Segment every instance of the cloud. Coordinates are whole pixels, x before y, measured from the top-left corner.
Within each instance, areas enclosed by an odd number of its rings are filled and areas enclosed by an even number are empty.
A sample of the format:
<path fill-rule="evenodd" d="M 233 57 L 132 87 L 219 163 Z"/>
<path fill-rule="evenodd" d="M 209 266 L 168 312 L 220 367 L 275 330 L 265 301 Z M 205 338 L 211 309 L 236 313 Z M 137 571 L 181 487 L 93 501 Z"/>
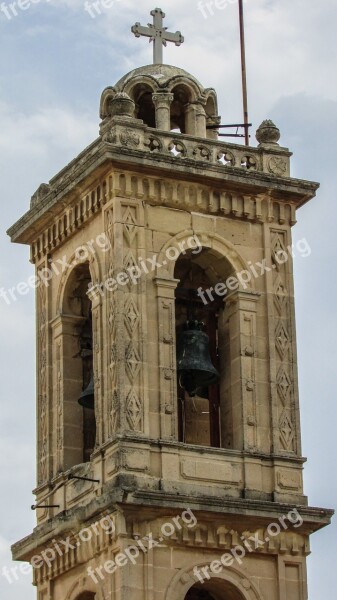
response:
<path fill-rule="evenodd" d="M 45 107 L 34 114 L 26 114 L 22 112 L 13 111 L 8 104 L 2 103 L 0 107 L 0 118 L 2 125 L 0 132 L 0 151 L 3 159 L 21 155 L 35 159 L 40 158 L 53 151 L 64 149 L 73 151 L 84 146 L 97 137 L 98 127 L 88 115 L 79 115 L 70 109 L 52 108 Z"/>
<path fill-rule="evenodd" d="M 3 194 L 6 198 L 6 222 L 3 221 L 3 228 L 7 227 L 28 210 L 31 196 L 42 182 L 48 181 L 53 176 L 98 136 L 98 122 L 93 119 L 91 115 L 80 113 L 68 107 L 44 107 L 32 113 L 16 110 L 8 103 L 0 102 L 0 163 Z M 2 235 L 0 241 L 1 246 L 7 249 L 10 240 Z M 18 265 L 14 264 L 14 271 L 18 267 L 24 267 L 21 260 Z M 20 178 L 17 177 L 18 165 L 20 165 Z M 20 249 L 10 251 L 20 255 Z M 12 276 L 13 268 L 12 264 L 9 271 Z M 20 278 L 16 280 L 13 285 L 22 279 L 22 274 Z M 26 275 L 23 280 L 27 279 Z"/>

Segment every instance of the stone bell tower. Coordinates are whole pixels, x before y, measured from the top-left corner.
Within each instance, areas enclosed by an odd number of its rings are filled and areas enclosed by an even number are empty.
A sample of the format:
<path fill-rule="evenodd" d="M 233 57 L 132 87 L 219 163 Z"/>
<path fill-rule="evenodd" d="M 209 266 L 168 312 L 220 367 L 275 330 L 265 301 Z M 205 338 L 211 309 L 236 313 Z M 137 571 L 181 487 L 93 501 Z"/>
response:
<path fill-rule="evenodd" d="M 329 523 L 333 511 L 309 507 L 303 488 L 295 328 L 291 230 L 299 208 L 314 196 L 319 185 L 290 177 L 290 150 L 279 145 L 280 131 L 268 120 L 257 130 L 257 148 L 218 140 L 219 117 L 215 90 L 204 88 L 193 76 L 179 68 L 161 64 L 158 46 L 154 64 L 136 69 L 102 93 L 100 135 L 89 147 L 33 195 L 29 211 L 8 231 L 13 242 L 29 244 L 36 269 L 37 313 L 37 420 L 38 428 L 36 505 L 37 525 L 33 533 L 13 546 L 13 559 L 32 562 L 39 600 L 306 600 L 306 564 L 310 535 Z M 218 380 L 189 394 L 177 366 L 177 341 L 183 339 L 186 321 L 204 322 L 210 361 L 219 374 Z M 182 34 L 167 34 L 156 8 L 151 32 L 156 40 L 183 43 Z M 132 29 L 137 36 L 149 34 L 139 23 Z"/>

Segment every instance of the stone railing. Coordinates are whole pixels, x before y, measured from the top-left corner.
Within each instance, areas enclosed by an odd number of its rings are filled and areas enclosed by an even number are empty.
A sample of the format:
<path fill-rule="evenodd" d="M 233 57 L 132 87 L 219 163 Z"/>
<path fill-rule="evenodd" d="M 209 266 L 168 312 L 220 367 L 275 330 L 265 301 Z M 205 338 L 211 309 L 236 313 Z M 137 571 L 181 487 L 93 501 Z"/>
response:
<path fill-rule="evenodd" d="M 134 120 L 118 122 L 116 118 L 107 123 L 103 123 L 101 127 L 101 135 L 104 141 L 117 147 L 160 155 L 182 161 L 187 159 L 212 166 L 227 167 L 232 167 L 252 172 L 261 172 L 283 177 L 290 177 L 290 158 L 291 154 L 287 148 L 282 148 L 276 143 L 263 143 L 256 147 L 247 146 L 208 139 L 194 137 L 179 133 L 162 131 L 146 127 L 142 122 Z"/>

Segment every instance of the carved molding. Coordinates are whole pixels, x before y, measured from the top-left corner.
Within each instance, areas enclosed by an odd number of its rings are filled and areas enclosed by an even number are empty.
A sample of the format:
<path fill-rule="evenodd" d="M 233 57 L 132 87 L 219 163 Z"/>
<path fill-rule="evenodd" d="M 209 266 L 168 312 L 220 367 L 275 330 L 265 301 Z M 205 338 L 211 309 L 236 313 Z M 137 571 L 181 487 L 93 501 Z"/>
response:
<path fill-rule="evenodd" d="M 136 173 L 116 171 L 111 173 L 86 191 L 73 198 L 72 202 L 68 205 L 51 226 L 46 229 L 31 245 L 31 260 L 35 262 L 55 248 L 59 246 L 90 218 L 104 207 L 108 200 L 118 196 L 122 198 L 145 199 L 162 206 L 177 207 L 187 210 L 221 215 L 258 222 L 272 222 L 291 225 L 296 224 L 296 203 L 275 200 L 267 195 L 243 195 L 233 191 L 222 191 L 206 185 L 179 183 L 175 180 L 168 178 L 145 177 Z M 127 220 L 126 234 L 131 236 L 134 229 L 134 211 L 130 207 L 130 212 L 126 214 Z M 204 160 L 207 160 L 208 152 L 207 148 L 199 144 L 194 152 L 204 154 Z M 184 155 L 185 149 L 181 142 L 172 145 L 174 150 Z M 232 160 L 227 152 L 227 160 Z M 132 244 L 132 239 L 127 240 Z"/>

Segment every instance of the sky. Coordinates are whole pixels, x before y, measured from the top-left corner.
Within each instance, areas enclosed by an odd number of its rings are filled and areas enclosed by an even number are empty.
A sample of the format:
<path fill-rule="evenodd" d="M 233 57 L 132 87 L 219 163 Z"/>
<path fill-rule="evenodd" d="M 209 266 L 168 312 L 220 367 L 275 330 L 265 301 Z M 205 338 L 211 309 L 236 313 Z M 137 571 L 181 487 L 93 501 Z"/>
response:
<path fill-rule="evenodd" d="M 335 177 L 337 122 L 336 35 L 337 5 L 335 0 L 245 0 L 248 83 L 250 118 L 255 131 L 264 118 L 272 118 L 281 130 L 281 143 L 293 152 L 292 176 L 321 182 L 317 198 L 298 211 L 298 223 L 293 231 L 295 241 L 305 237 L 312 251 L 309 257 L 295 259 L 296 308 L 303 451 L 308 460 L 305 470 L 305 489 L 310 505 L 334 508 L 337 503 L 336 454 L 336 398 L 335 378 L 337 355 L 335 336 L 337 322 L 336 299 L 337 287 L 335 259 L 337 254 Z M 7 289 L 29 278 L 33 273 L 28 247 L 11 244 L 5 232 L 28 208 L 31 196 L 42 182 L 46 182 L 98 135 L 100 93 L 130 70 L 152 62 L 152 49 L 145 39 L 136 39 L 129 30 L 135 22 L 148 23 L 154 0 L 115 0 L 109 9 L 99 4 L 100 14 L 96 14 L 91 1 L 73 0 L 21 0 L 24 11 L 16 2 L 12 10 L 7 2 L 0 4 L 0 180 L 1 184 L 0 287 Z M 10 545 L 31 532 L 35 516 L 30 507 L 34 500 L 31 492 L 35 485 L 35 321 L 34 296 L 32 292 L 7 305 L 0 297 L 0 350 L 2 405 L 0 416 L 0 469 L 2 481 L 0 499 L 0 589 L 7 600 L 32 600 L 36 597 L 28 574 L 9 584 L 2 574 L 2 567 L 10 564 Z M 241 122 L 242 116 L 240 58 L 237 0 L 213 3 L 209 9 L 194 0 L 171 0 L 160 5 L 167 15 L 166 24 L 172 31 L 181 30 L 186 42 L 179 48 L 172 45 L 166 48 L 164 62 L 184 68 L 198 78 L 204 86 L 216 88 L 223 122 Z M 336 518 L 333 525 L 312 536 L 312 555 L 309 559 L 309 600 L 320 600 L 331 595 L 335 588 Z"/>

